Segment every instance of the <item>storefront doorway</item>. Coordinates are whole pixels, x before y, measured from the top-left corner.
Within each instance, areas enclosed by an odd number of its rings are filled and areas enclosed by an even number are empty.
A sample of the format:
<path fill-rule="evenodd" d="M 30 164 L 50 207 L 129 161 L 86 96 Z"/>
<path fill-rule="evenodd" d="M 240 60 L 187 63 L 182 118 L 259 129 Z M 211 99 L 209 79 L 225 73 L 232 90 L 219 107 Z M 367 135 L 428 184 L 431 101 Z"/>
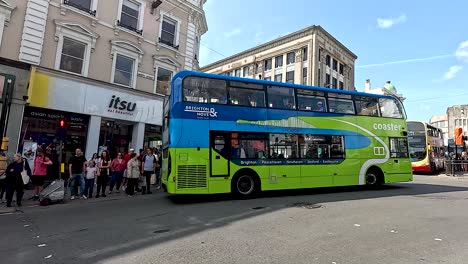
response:
<path fill-rule="evenodd" d="M 115 158 L 119 152 L 122 153 L 127 153 L 132 137 L 133 127 L 133 123 L 119 120 L 104 119 L 104 117 L 101 122 L 100 136 L 99 141 L 99 147 L 98 149 L 99 155 L 103 150 L 107 150 L 110 154 L 111 158 Z"/>

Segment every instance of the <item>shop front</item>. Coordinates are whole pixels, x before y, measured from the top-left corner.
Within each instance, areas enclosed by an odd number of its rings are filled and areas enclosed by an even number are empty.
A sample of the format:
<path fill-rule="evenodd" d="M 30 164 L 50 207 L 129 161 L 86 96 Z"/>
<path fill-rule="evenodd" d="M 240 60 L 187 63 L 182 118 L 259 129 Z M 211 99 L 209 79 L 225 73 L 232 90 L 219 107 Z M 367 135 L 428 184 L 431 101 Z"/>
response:
<path fill-rule="evenodd" d="M 117 86 L 46 69 L 34 68 L 31 74 L 31 80 L 29 90 L 29 105 L 25 110 L 21 132 L 20 151 L 25 142 L 33 142 L 39 145 L 46 144 L 56 144 L 57 140 L 56 135 L 57 120 L 64 118 L 68 121 L 67 132 L 63 147 L 64 161 L 68 160 L 76 148 L 82 148 L 88 160 L 95 153 L 100 153 L 104 150 L 108 150 L 113 158 L 119 152 L 127 152 L 129 148 L 139 149 L 150 144 L 148 140 L 160 138 L 160 128 L 162 121 L 162 107 L 163 97 Z"/>

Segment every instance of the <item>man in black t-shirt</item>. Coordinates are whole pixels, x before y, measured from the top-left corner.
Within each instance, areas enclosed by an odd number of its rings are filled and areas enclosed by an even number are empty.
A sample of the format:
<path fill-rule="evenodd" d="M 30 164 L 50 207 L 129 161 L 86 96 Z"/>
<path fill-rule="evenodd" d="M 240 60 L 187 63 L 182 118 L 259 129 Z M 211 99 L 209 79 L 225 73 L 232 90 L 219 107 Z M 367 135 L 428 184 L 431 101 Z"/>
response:
<path fill-rule="evenodd" d="M 77 181 L 80 186 L 80 197 L 85 197 L 84 194 L 84 176 L 85 166 L 86 160 L 82 153 L 81 149 L 77 148 L 75 152 L 75 156 L 71 158 L 70 157 L 69 164 L 70 181 L 71 200 L 75 200 L 75 195 L 77 195 L 74 186 Z"/>

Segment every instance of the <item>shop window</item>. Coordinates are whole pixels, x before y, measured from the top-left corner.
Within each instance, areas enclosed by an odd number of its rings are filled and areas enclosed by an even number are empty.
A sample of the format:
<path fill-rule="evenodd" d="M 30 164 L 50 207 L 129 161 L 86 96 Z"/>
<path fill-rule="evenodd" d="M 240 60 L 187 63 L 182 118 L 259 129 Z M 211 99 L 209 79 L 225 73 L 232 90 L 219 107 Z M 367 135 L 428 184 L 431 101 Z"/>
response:
<path fill-rule="evenodd" d="M 295 109 L 294 90 L 294 89 L 283 87 L 272 86 L 268 86 L 267 90 L 268 92 L 268 103 L 270 108 L 287 109 Z"/>
<path fill-rule="evenodd" d="M 359 97 L 355 97 L 356 111 L 358 115 L 371 116 L 379 116 L 378 105 L 378 100 L 375 98 L 360 96 Z"/>
<path fill-rule="evenodd" d="M 254 107 L 265 107 L 265 93 L 262 85 L 242 83 L 243 82 L 235 82 L 231 81 L 229 88 L 229 94 L 230 96 L 229 101 L 231 105 L 236 105 Z"/>
<path fill-rule="evenodd" d="M 227 104 L 227 94 L 226 81 L 222 80 L 213 79 L 196 77 L 188 77 L 183 80 L 184 89 L 184 101 L 202 103 L 206 103 Z"/>

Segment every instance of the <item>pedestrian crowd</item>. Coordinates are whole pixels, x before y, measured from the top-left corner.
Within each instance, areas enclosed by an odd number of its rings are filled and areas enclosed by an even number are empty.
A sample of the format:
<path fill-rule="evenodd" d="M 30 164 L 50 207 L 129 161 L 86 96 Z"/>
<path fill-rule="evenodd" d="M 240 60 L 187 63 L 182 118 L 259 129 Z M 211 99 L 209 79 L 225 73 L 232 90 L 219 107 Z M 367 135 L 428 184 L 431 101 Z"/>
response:
<path fill-rule="evenodd" d="M 77 198 L 86 199 L 104 197 L 115 192 L 125 191 L 128 196 L 132 196 L 137 193 L 146 194 L 151 194 L 151 186 L 153 182 L 156 186 L 156 189 L 160 189 L 161 182 L 160 177 L 160 171 L 162 159 L 159 151 L 155 148 L 147 148 L 146 150 L 140 149 L 139 155 L 136 154 L 134 149 L 130 149 L 125 155 L 118 153 L 116 157 L 112 159 L 107 150 L 102 151 L 101 155 L 95 153 L 90 160 L 86 160 L 81 149 L 76 149 L 75 154 L 68 162 L 68 171 L 70 176 L 68 180 L 68 186 L 70 190 L 70 199 L 73 200 Z M 37 201 L 44 187 L 48 172 L 48 167 L 53 164 L 50 158 L 44 153 L 43 148 L 39 147 L 34 162 L 33 170 L 32 171 L 27 161 L 20 153 L 13 155 L 13 160 L 6 168 L 4 173 L 0 174 L 0 203 L 4 202 L 3 198 L 5 195 L 7 207 L 11 207 L 14 195 L 16 192 L 16 202 L 17 206 L 21 206 L 24 192 L 24 187 L 31 182 L 34 186 L 34 194 L 33 199 Z M 96 186 L 96 194 L 93 193 Z"/>

